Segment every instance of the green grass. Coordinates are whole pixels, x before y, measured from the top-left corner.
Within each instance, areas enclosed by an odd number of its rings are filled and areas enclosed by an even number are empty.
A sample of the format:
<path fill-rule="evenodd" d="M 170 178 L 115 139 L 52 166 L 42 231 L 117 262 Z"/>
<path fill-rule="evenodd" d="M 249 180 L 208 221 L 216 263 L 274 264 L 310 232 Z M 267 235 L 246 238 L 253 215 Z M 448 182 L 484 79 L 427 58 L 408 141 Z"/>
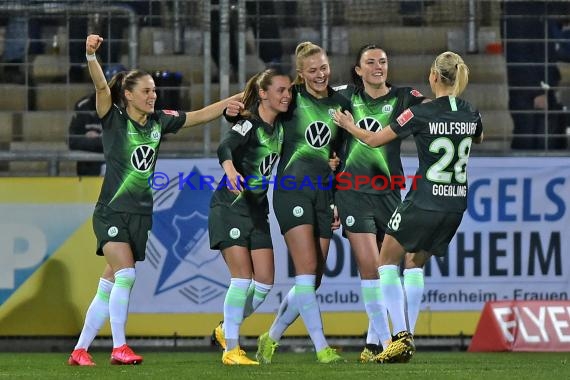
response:
<path fill-rule="evenodd" d="M 479 354 L 460 352 L 418 352 L 410 363 L 385 365 L 357 363 L 358 352 L 344 352 L 347 363 L 328 365 L 317 364 L 315 355 L 311 353 L 276 353 L 273 364 L 259 367 L 230 367 L 221 364 L 221 353 L 207 352 L 144 352 L 145 362 L 138 366 L 111 366 L 108 362 L 109 353 L 97 352 L 93 356 L 98 365 L 94 367 L 71 367 L 66 364 L 67 354 L 59 353 L 0 353 L 0 379 L 63 379 L 74 378 L 119 379 L 215 379 L 219 380 L 240 379 L 298 380 L 307 379 L 341 379 L 345 380 L 360 379 L 396 380 L 407 379 L 454 379 L 515 380 L 548 378 L 559 379 L 570 379 L 570 353 L 493 353 Z"/>

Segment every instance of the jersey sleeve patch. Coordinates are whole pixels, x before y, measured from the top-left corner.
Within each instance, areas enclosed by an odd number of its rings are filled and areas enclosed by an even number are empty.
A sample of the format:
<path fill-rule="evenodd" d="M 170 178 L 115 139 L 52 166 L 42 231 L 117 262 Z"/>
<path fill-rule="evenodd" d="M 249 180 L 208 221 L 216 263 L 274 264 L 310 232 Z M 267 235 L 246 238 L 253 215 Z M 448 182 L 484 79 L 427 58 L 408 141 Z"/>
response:
<path fill-rule="evenodd" d="M 411 95 L 415 97 L 424 97 L 422 93 L 419 91 L 415 89 L 412 89 L 410 92 Z"/>
<path fill-rule="evenodd" d="M 335 86 L 334 85 L 333 90 L 337 91 L 344 90 L 348 88 L 348 85 L 344 84 L 345 85 L 341 85 Z"/>
<path fill-rule="evenodd" d="M 251 122 L 248 120 L 246 120 L 241 123 L 236 124 L 232 127 L 232 131 L 233 130 L 243 136 L 244 136 L 250 131 L 253 126 Z"/>
<path fill-rule="evenodd" d="M 163 112 L 164 114 L 172 116 L 177 117 L 179 116 L 179 112 L 174 110 L 163 110 Z"/>
<path fill-rule="evenodd" d="M 409 108 L 405 110 L 404 110 L 396 119 L 400 127 L 404 126 L 406 123 L 414 117 L 414 115 L 410 109 Z"/>

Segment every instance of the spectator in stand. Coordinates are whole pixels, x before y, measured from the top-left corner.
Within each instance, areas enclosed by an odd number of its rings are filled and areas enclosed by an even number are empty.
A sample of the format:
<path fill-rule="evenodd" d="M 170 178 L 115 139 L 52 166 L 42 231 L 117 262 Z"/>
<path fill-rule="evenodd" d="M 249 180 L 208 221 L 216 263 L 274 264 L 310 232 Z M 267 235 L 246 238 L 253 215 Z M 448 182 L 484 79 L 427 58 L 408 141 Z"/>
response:
<path fill-rule="evenodd" d="M 79 150 L 88 152 L 103 153 L 102 138 L 101 139 L 102 128 L 101 120 L 97 115 L 95 109 L 95 91 L 79 100 L 76 104 L 74 108 L 75 113 L 70 121 L 68 142 L 70 150 Z M 104 161 L 77 161 L 77 176 L 98 176 L 104 174 Z"/>
<path fill-rule="evenodd" d="M 4 51 L 2 57 L 2 63 L 4 82 L 24 84 L 25 80 L 25 63 L 31 60 L 26 57 L 30 55 L 43 54 L 44 47 L 41 41 L 41 27 L 40 20 L 36 17 L 30 17 L 29 14 L 19 13 L 8 13 L 9 18 L 6 25 Z M 5 5 L 24 6 L 38 5 L 36 0 L 24 0 L 22 1 L 11 1 L 3 2 Z"/>
<path fill-rule="evenodd" d="M 567 149 L 565 114 L 561 112 L 565 107 L 558 101 L 556 87 L 560 84 L 561 78 L 560 70 L 556 64 L 556 60 L 564 60 L 565 43 L 551 42 L 546 47 L 547 39 L 554 40 L 562 35 L 560 15 L 570 15 L 570 3 L 559 1 L 542 2 L 534 1 L 510 1 L 503 4 L 503 16 L 504 20 L 502 32 L 505 43 L 505 54 L 507 65 L 507 76 L 509 88 L 509 107 L 514 124 L 513 137 L 511 144 L 512 149 L 538 150 Z"/>
<path fill-rule="evenodd" d="M 97 153 L 103 153 L 103 148 L 101 135 L 102 131 L 102 124 L 100 119 L 97 115 L 95 105 L 95 92 L 85 96 L 78 101 L 74 107 L 75 113 L 70 123 L 69 130 L 69 139 L 68 141 L 70 150 L 78 150 Z M 77 176 L 95 176 L 104 175 L 105 166 L 103 161 L 77 161 Z M 108 82 L 116 74 L 123 71 L 127 71 L 125 67 L 121 65 L 117 65 L 109 68 L 105 72 L 105 76 Z"/>

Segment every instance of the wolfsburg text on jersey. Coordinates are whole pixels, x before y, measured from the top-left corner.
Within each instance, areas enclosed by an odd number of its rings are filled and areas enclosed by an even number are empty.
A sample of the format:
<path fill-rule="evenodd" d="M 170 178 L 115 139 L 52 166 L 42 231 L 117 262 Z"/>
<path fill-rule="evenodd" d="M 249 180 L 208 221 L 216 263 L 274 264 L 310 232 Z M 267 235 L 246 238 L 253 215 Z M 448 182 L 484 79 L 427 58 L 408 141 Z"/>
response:
<path fill-rule="evenodd" d="M 442 134 L 447 135 L 451 134 L 464 135 L 474 135 L 476 130 L 477 124 L 476 122 L 429 122 L 429 126 L 430 134 L 436 135 L 440 135 Z"/>

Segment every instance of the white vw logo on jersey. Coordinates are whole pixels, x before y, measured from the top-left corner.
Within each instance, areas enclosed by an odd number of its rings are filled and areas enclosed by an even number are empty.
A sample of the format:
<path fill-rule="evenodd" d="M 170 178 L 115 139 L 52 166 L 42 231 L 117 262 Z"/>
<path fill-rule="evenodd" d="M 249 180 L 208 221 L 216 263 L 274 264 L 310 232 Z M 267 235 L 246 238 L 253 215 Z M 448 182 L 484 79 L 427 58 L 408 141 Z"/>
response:
<path fill-rule="evenodd" d="M 377 131 L 382 129 L 382 124 L 375 119 L 370 117 L 365 117 L 358 122 L 358 126 L 363 129 L 373 132 L 377 132 Z"/>
<path fill-rule="evenodd" d="M 313 147 L 318 149 L 328 144 L 331 138 L 331 131 L 327 124 L 321 121 L 315 121 L 308 126 L 305 133 L 306 141 Z"/>
<path fill-rule="evenodd" d="M 146 145 L 139 145 L 133 152 L 131 156 L 131 163 L 135 170 L 141 172 L 145 172 L 151 169 L 153 165 L 155 158 L 155 151 L 153 147 Z"/>
<path fill-rule="evenodd" d="M 375 119 L 370 117 L 366 117 L 358 121 L 357 126 L 368 131 L 375 132 L 379 131 L 383 128 L 380 122 L 379 122 Z M 357 139 L 358 142 L 364 145 L 367 145 L 361 141 L 361 140 Z"/>
<path fill-rule="evenodd" d="M 275 153 L 271 153 L 262 160 L 259 166 L 259 170 L 261 175 L 266 177 L 270 175 L 273 167 L 273 165 L 276 161 L 279 155 Z"/>

